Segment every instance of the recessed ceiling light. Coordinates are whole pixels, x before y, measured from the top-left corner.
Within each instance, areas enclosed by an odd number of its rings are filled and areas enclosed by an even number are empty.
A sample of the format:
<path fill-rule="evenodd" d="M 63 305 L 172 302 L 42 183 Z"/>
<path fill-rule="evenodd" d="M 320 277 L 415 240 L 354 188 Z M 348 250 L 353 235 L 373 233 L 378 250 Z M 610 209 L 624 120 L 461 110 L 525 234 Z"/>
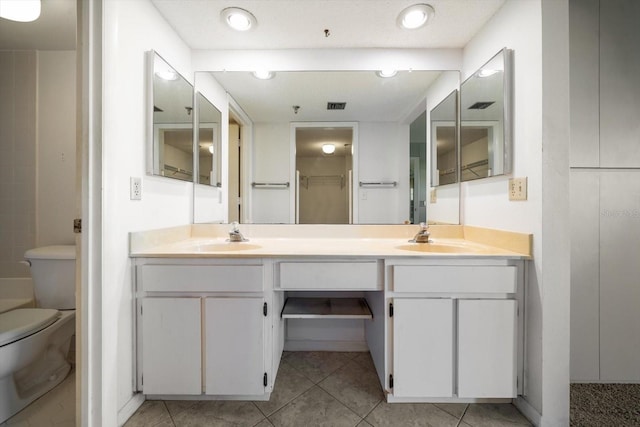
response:
<path fill-rule="evenodd" d="M 397 24 L 404 29 L 416 29 L 426 25 L 428 21 L 435 13 L 433 7 L 427 4 L 417 4 L 408 7 L 401 11 L 397 19 Z"/>
<path fill-rule="evenodd" d="M 266 70 L 257 70 L 252 73 L 254 77 L 258 79 L 265 80 L 271 79 L 275 76 L 275 72 Z"/>
<path fill-rule="evenodd" d="M 0 18 L 6 19 L 19 22 L 32 22 L 39 18 L 41 11 L 41 0 L 0 0 Z"/>
<path fill-rule="evenodd" d="M 335 151 L 335 145 L 331 144 L 324 144 L 323 143 L 322 148 L 323 153 L 328 154 L 333 154 Z"/>
<path fill-rule="evenodd" d="M 239 31 L 246 31 L 257 25 L 257 21 L 254 15 L 248 11 L 240 8 L 234 7 L 230 7 L 222 10 L 221 15 L 222 20 L 233 29 Z"/>
<path fill-rule="evenodd" d="M 377 71 L 376 70 L 376 74 L 378 77 L 385 78 L 389 78 L 394 76 L 397 74 L 397 70 L 393 69 L 385 69 Z"/>

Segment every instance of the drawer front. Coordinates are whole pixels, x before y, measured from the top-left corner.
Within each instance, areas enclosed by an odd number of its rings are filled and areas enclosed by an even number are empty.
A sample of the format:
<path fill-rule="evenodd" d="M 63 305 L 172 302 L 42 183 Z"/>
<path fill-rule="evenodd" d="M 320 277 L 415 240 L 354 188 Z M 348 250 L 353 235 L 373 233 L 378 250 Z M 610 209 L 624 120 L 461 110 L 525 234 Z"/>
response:
<path fill-rule="evenodd" d="M 450 293 L 515 293 L 517 285 L 517 267 L 513 266 L 393 266 L 393 290 L 397 292 L 427 292 Z"/>
<path fill-rule="evenodd" d="M 368 262 L 283 262 L 279 264 L 280 287 L 284 289 L 323 290 L 357 290 L 368 289 L 372 290 L 379 289 L 378 282 L 378 265 L 376 261 Z"/>
<path fill-rule="evenodd" d="M 263 290 L 263 266 L 258 265 L 144 265 L 138 267 L 139 278 L 143 291 L 154 292 L 214 292 L 218 291 L 233 292 L 258 292 Z"/>

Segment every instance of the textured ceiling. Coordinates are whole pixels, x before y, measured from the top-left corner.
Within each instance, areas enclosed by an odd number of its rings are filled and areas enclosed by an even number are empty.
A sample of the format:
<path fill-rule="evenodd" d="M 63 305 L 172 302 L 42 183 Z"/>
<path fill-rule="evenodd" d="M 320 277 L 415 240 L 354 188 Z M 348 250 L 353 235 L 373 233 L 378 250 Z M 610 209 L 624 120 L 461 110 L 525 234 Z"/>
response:
<path fill-rule="evenodd" d="M 402 30 L 396 24 L 397 15 L 405 8 L 420 1 L 410 0 L 173 0 L 151 0 L 156 7 L 187 44 L 194 49 L 268 49 L 315 48 L 462 48 L 502 5 L 505 0 L 427 0 L 435 9 L 435 15 L 427 26 L 416 30 Z M 257 18 L 258 25 L 248 32 L 235 32 L 222 23 L 219 12 L 226 7 L 238 7 L 248 10 Z M 325 37 L 324 29 L 330 30 L 330 37 Z"/>

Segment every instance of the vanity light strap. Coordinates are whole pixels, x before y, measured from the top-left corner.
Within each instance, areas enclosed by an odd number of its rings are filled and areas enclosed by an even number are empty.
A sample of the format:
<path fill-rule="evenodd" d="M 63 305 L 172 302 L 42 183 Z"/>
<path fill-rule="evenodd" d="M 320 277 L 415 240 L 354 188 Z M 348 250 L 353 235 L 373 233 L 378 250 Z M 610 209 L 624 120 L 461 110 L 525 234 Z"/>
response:
<path fill-rule="evenodd" d="M 291 187 L 289 182 L 279 183 L 258 182 L 257 182 L 252 182 L 251 185 L 254 188 L 287 188 Z"/>
<path fill-rule="evenodd" d="M 396 187 L 398 183 L 396 181 L 382 182 L 368 182 L 360 181 L 359 184 L 360 187 Z"/>

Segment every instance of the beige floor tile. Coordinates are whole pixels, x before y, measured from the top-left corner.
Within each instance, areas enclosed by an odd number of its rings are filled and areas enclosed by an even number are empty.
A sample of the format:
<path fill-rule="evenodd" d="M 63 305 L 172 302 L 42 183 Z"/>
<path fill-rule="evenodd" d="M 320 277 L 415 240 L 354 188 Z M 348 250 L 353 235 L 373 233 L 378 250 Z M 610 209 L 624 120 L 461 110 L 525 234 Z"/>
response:
<path fill-rule="evenodd" d="M 244 401 L 197 401 L 196 404 L 176 415 L 173 419 L 176 427 L 207 426 L 215 427 L 240 426 L 252 427 L 262 421 L 265 417 L 252 402 Z"/>
<path fill-rule="evenodd" d="M 267 419 L 265 419 L 263 420 L 254 427 L 273 427 L 273 424 Z"/>
<path fill-rule="evenodd" d="M 195 405 L 198 401 L 190 400 L 168 400 L 164 401 L 166 405 L 170 415 L 173 417 Z"/>
<path fill-rule="evenodd" d="M 375 372 L 368 368 L 352 361 L 351 361 L 344 366 L 340 368 L 318 384 L 322 388 L 335 398 L 361 417 L 365 417 L 384 397 L 384 395 L 378 378 Z"/>
<path fill-rule="evenodd" d="M 367 369 L 375 371 L 375 366 L 369 352 L 361 352 L 363 353 L 358 353 L 356 357 L 352 360 Z"/>
<path fill-rule="evenodd" d="M 294 400 L 276 413 L 269 417 L 269 419 L 275 427 L 299 427 L 303 426 L 324 427 L 352 427 L 357 425 L 362 419 L 323 390 L 315 386 Z"/>
<path fill-rule="evenodd" d="M 286 362 L 299 371 L 316 384 L 338 369 L 346 364 L 350 360 L 346 353 L 342 352 L 294 352 L 287 357 Z"/>
<path fill-rule="evenodd" d="M 359 427 L 372 427 L 367 421 L 363 420 L 356 426 Z"/>
<path fill-rule="evenodd" d="M 367 416 L 365 420 L 374 427 L 457 427 L 459 419 L 451 415 L 432 404 L 418 404 L 396 403 L 390 404 L 383 401 Z"/>
<path fill-rule="evenodd" d="M 129 427 L 174 426 L 166 406 L 163 401 L 158 401 L 146 400 L 128 421 L 124 425 L 124 427 Z"/>
<path fill-rule="evenodd" d="M 462 421 L 473 427 L 492 427 L 515 426 L 531 426 L 530 422 L 511 404 L 506 403 L 504 404 L 470 404 L 463 417 Z"/>
<path fill-rule="evenodd" d="M 444 411 L 459 419 L 461 419 L 464 413 L 468 406 L 468 403 L 436 403 L 435 406 Z"/>
<path fill-rule="evenodd" d="M 269 401 L 258 401 L 254 402 L 265 416 L 269 416 L 303 393 L 314 385 L 310 380 L 285 361 L 282 361 L 280 365 L 273 391 Z"/>

